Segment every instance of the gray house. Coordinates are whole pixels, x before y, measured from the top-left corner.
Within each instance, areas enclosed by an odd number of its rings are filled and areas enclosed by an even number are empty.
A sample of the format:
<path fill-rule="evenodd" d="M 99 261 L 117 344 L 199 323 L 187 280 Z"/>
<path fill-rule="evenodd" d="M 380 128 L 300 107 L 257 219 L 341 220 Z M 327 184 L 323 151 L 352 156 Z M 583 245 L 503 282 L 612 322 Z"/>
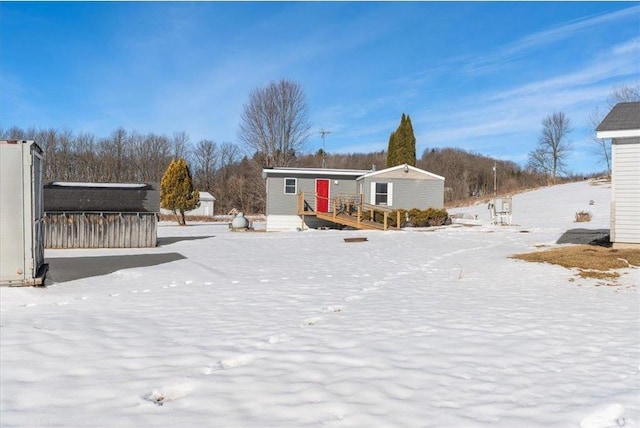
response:
<path fill-rule="evenodd" d="M 267 230 L 289 230 L 309 227 L 313 228 L 324 227 L 347 226 L 364 229 L 386 229 L 386 225 L 369 221 L 375 211 L 384 213 L 385 217 L 394 210 L 417 208 L 443 208 L 445 178 L 405 164 L 379 171 L 317 168 L 263 168 L 263 177 L 266 181 L 266 204 Z"/>
<path fill-rule="evenodd" d="M 617 247 L 640 247 L 640 102 L 617 103 L 596 129 L 597 138 L 606 139 L 611 139 L 612 169 L 612 193 L 610 221 L 610 241 Z"/>

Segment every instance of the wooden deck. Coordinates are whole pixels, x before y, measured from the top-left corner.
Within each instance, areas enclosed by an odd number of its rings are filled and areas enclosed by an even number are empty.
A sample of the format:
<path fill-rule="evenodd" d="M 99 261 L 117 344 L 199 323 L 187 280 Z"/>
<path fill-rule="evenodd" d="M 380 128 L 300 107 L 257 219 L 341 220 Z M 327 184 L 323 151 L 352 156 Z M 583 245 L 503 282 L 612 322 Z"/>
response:
<path fill-rule="evenodd" d="M 389 208 L 373 206 L 368 204 L 364 204 L 359 196 L 347 195 L 342 195 L 328 200 L 329 212 L 319 212 L 315 210 L 319 196 L 313 194 L 305 200 L 305 193 L 299 193 L 298 198 L 298 213 L 302 218 L 304 224 L 304 216 L 314 216 L 319 219 L 335 223 L 340 225 L 362 230 L 381 230 L 385 231 L 390 229 L 388 218 L 392 215 L 393 210 Z M 383 212 L 383 221 L 382 223 L 367 219 L 365 217 L 373 219 L 376 212 Z M 400 212 L 396 211 L 396 229 L 400 229 Z M 367 216 L 363 215 L 365 213 L 369 214 Z"/>

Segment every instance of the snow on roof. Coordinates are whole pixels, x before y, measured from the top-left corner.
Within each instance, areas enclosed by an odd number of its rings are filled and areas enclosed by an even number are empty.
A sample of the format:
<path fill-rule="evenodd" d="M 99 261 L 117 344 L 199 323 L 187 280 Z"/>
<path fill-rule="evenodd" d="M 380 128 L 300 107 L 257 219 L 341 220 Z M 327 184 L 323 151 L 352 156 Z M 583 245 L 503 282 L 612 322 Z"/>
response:
<path fill-rule="evenodd" d="M 216 200 L 216 199 L 213 195 L 208 192 L 203 191 L 199 191 L 200 200 Z"/>

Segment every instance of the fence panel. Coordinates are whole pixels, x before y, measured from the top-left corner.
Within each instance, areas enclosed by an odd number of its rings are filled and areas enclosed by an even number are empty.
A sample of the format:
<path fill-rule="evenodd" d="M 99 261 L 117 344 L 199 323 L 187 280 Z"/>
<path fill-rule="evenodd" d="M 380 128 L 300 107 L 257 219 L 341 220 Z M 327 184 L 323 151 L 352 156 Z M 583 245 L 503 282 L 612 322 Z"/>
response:
<path fill-rule="evenodd" d="M 43 218 L 44 234 L 44 248 L 126 248 L 155 247 L 157 243 L 157 223 L 158 219 L 156 213 L 45 213 Z"/>

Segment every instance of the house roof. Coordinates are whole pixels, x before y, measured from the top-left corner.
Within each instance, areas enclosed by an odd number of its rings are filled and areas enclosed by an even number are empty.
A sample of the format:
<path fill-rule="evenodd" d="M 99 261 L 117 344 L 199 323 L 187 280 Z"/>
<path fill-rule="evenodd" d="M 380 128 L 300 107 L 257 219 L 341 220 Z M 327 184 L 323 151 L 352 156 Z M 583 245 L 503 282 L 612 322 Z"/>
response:
<path fill-rule="evenodd" d="M 276 175 L 280 176 L 288 174 L 295 175 L 327 176 L 346 176 L 359 177 L 371 171 L 367 170 L 343 169 L 315 168 L 301 168 L 279 167 L 273 167 L 271 168 L 264 168 L 262 174 L 263 178 Z"/>
<path fill-rule="evenodd" d="M 436 174 L 405 164 L 400 165 L 396 166 L 377 171 L 372 171 L 359 177 L 358 180 L 385 174 L 391 173 L 399 170 L 408 172 L 410 171 L 421 174 L 425 175 L 425 178 L 445 180 L 445 178 Z"/>
<path fill-rule="evenodd" d="M 199 191 L 199 194 L 200 200 L 213 201 L 217 200 L 216 199 L 215 197 L 208 192 L 203 191 Z"/>
<path fill-rule="evenodd" d="M 616 104 L 599 125 L 596 129 L 598 138 L 617 138 L 640 137 L 640 102 L 625 102 Z"/>
<path fill-rule="evenodd" d="M 52 182 L 43 186 L 44 212 L 160 212 L 160 198 L 157 184 L 133 183 L 87 183 L 65 182 Z"/>

